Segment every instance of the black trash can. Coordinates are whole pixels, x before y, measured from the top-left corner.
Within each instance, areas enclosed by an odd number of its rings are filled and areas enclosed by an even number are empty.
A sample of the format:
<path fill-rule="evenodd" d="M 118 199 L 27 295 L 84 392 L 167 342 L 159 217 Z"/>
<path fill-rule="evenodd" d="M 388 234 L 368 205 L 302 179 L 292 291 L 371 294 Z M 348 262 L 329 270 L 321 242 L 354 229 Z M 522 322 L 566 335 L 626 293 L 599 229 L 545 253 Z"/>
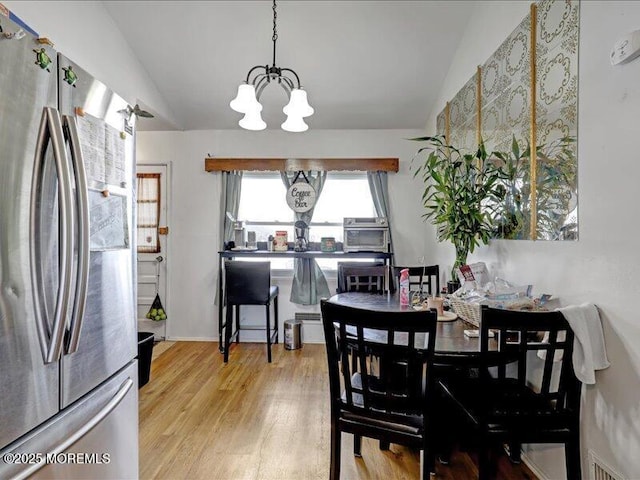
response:
<path fill-rule="evenodd" d="M 149 382 L 152 354 L 154 342 L 154 334 L 149 332 L 138 332 L 138 378 L 139 376 L 138 388 L 140 388 Z"/>

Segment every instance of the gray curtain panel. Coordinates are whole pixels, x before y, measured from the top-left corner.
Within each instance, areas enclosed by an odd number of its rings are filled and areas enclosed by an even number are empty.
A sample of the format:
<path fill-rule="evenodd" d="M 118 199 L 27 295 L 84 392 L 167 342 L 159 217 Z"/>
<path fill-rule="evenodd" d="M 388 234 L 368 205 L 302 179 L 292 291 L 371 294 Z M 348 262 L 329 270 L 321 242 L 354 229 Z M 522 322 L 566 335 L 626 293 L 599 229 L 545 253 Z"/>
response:
<path fill-rule="evenodd" d="M 390 252 L 394 253 L 391 229 L 392 222 L 390 214 L 388 186 L 388 176 L 386 171 L 367 171 L 367 178 L 377 215 L 381 217 L 386 217 L 389 225 L 389 236 Z"/>
<path fill-rule="evenodd" d="M 330 298 L 330 291 L 325 277 L 315 259 L 294 259 L 294 272 L 290 302 L 303 305 L 317 305 L 322 297 Z M 305 173 L 310 183 L 316 191 L 317 198 L 319 198 L 326 179 L 326 172 L 309 171 Z M 314 209 L 301 213 L 294 212 L 295 221 L 301 220 L 310 225 Z M 295 176 L 295 172 L 281 172 L 281 177 L 287 190 L 291 185 Z"/>
<path fill-rule="evenodd" d="M 230 172 L 222 172 L 221 199 L 220 204 L 221 208 L 220 215 L 220 248 L 224 249 L 224 242 L 228 241 L 233 239 L 233 224 L 227 217 L 227 212 L 237 219 L 240 199 L 242 178 L 243 171 L 232 171 Z"/>
<path fill-rule="evenodd" d="M 242 171 L 234 171 L 230 172 L 222 172 L 221 176 L 220 205 L 219 238 L 219 247 L 221 251 L 224 250 L 224 243 L 233 238 L 233 224 L 228 218 L 226 214 L 228 212 L 237 219 L 239 207 L 241 189 Z M 218 306 L 219 298 L 218 288 L 215 288 L 215 295 L 214 304 Z M 219 277 L 218 282 L 223 281 Z"/>

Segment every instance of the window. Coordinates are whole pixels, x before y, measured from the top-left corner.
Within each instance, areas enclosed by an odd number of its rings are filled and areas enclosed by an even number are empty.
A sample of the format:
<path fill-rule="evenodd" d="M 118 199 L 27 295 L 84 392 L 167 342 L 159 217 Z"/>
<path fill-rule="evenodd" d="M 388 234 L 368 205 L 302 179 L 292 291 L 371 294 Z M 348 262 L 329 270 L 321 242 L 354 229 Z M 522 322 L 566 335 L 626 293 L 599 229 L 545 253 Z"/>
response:
<path fill-rule="evenodd" d="M 137 173 L 137 234 L 138 244 L 137 249 L 138 253 L 160 253 L 159 230 L 158 232 L 160 212 L 160 173 Z"/>
<path fill-rule="evenodd" d="M 343 239 L 343 218 L 348 217 L 376 217 L 375 209 L 365 173 L 328 172 L 325 184 L 316 204 L 312 221 L 309 230 L 309 242 L 320 242 L 321 237 L 333 237 L 340 243 Z M 294 213 L 285 202 L 286 190 L 279 173 L 261 173 L 247 172 L 243 174 L 238 219 L 244 221 L 247 231 L 256 231 L 256 241 L 267 241 L 268 235 L 274 235 L 276 230 L 287 230 L 290 242 L 294 241 Z M 293 259 L 272 260 L 272 269 L 292 269 Z M 319 259 L 318 263 L 322 269 L 335 269 L 337 260 Z"/>

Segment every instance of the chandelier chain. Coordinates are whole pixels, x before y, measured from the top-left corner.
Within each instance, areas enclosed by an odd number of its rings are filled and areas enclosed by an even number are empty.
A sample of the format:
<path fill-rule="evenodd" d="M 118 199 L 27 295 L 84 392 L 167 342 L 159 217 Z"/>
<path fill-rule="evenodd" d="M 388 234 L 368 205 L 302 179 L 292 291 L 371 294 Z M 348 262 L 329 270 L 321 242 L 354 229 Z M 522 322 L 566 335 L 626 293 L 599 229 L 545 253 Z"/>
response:
<path fill-rule="evenodd" d="M 278 37 L 277 32 L 276 21 L 277 17 L 276 6 L 276 0 L 274 0 L 272 10 L 273 8 L 273 34 L 272 39 L 275 43 Z"/>
<path fill-rule="evenodd" d="M 272 37 L 273 45 L 273 62 L 272 67 L 275 68 L 276 64 L 276 42 L 278 37 L 277 33 L 276 22 L 277 18 L 276 5 L 276 0 L 273 0 L 273 33 Z"/>

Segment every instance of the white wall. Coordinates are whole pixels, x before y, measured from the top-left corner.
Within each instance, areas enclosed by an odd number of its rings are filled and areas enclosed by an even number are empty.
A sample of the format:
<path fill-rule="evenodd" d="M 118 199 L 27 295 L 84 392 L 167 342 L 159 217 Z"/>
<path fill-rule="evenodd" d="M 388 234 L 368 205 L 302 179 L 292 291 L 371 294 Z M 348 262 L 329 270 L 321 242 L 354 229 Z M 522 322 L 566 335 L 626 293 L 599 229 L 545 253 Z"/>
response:
<path fill-rule="evenodd" d="M 400 157 L 400 172 L 389 175 L 389 186 L 392 205 L 393 233 L 398 262 L 417 263 L 420 256 L 425 255 L 427 262 L 437 262 L 433 252 L 433 235 L 428 236 L 424 233 L 430 228 L 421 220 L 421 186 L 413 177 L 408 167 L 418 144 L 404 139 L 421 135 L 419 131 L 388 130 L 354 131 L 311 130 L 302 134 L 294 134 L 273 130 L 252 132 L 237 130 L 173 132 L 140 132 L 138 136 L 138 163 L 172 163 L 169 248 L 167 264 L 169 270 L 167 307 L 171 321 L 166 322 L 169 338 L 217 339 L 217 310 L 214 306 L 214 296 L 217 286 L 217 277 L 220 174 L 204 172 L 204 158 L 209 154 L 215 157 Z M 319 311 L 317 307 L 303 307 L 289 303 L 290 281 L 283 279 L 275 279 L 280 286 L 281 320 L 293 317 L 293 311 Z M 306 341 L 322 341 L 319 328 L 305 332 Z M 330 280 L 330 288 L 335 288 L 334 280 Z"/>
<path fill-rule="evenodd" d="M 3 1 L 2 3 L 40 35 L 48 38 L 54 43 L 55 49 L 68 57 L 111 88 L 131 104 L 142 102 L 160 115 L 170 124 L 177 124 L 168 105 L 159 92 L 156 86 L 131 49 L 113 20 L 101 2 L 93 1 Z"/>
<path fill-rule="evenodd" d="M 640 261 L 637 197 L 640 160 L 637 144 L 640 133 L 640 59 L 625 65 L 613 67 L 609 64 L 609 52 L 620 35 L 640 28 L 640 2 L 602 1 L 581 1 L 579 69 L 579 242 L 494 241 L 471 256 L 469 261 L 485 261 L 493 272 L 507 279 L 534 284 L 537 292 L 547 292 L 558 296 L 562 304 L 593 302 L 601 309 L 608 353 L 612 367 L 597 374 L 597 385 L 584 388 L 581 429 L 583 465 L 583 478 L 589 478 L 586 461 L 590 449 L 627 479 L 640 478 L 640 352 L 640 317 L 638 310 L 640 287 L 637 272 Z M 434 132 L 435 116 L 506 37 L 529 12 L 529 2 L 479 2 L 450 70 L 426 131 Z M 546 477 L 552 479 L 564 478 L 563 448 L 539 447 L 527 455 Z M 447 245 L 439 245 L 437 255 L 441 262 L 453 258 L 453 249 Z"/>

